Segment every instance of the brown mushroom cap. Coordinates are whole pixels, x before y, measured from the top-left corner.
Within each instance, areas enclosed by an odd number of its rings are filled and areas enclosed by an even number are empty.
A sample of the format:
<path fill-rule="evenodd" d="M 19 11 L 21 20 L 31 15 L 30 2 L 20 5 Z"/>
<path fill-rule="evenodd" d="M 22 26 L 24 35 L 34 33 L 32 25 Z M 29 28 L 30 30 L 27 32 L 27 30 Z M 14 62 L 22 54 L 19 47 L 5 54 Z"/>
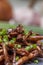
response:
<path fill-rule="evenodd" d="M 8 0 L 0 0 L 0 20 L 10 20 L 12 17 L 12 9 L 10 5 L 7 1 Z"/>

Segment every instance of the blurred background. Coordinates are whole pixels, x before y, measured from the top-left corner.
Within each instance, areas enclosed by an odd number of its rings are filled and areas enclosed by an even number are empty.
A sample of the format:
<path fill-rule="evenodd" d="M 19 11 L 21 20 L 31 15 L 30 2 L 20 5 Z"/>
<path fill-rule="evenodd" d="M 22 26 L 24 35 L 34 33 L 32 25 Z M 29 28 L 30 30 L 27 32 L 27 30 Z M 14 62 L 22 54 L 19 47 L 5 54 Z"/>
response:
<path fill-rule="evenodd" d="M 30 26 L 28 25 L 34 26 L 38 26 L 42 28 L 43 28 L 43 0 L 0 0 L 0 21 L 2 21 L 12 24 L 20 24 L 27 25 Z"/>

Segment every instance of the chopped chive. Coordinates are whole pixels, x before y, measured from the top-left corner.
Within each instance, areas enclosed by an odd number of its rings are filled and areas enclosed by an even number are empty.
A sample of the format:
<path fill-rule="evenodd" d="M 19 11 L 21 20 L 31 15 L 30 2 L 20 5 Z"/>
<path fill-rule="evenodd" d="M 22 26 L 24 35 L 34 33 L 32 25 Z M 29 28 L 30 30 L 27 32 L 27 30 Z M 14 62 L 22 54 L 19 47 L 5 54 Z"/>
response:
<path fill-rule="evenodd" d="M 32 34 L 31 36 L 36 36 L 36 34 Z"/>
<path fill-rule="evenodd" d="M 6 42 L 8 41 L 8 36 L 6 35 L 4 36 L 3 37 L 3 41 Z"/>
<path fill-rule="evenodd" d="M 17 44 L 15 44 L 14 48 L 16 48 L 20 49 L 21 47 L 21 45 Z"/>
<path fill-rule="evenodd" d="M 2 43 L 2 39 L 0 39 L 0 43 Z"/>
<path fill-rule="evenodd" d="M 34 63 L 38 64 L 39 61 L 38 60 L 34 60 Z"/>
<path fill-rule="evenodd" d="M 28 46 L 24 49 L 28 51 L 33 47 Z"/>
<path fill-rule="evenodd" d="M 26 46 L 25 50 L 30 51 L 33 47 L 33 49 L 37 48 L 37 45 L 35 44 L 31 44 L 33 45 Z"/>
<path fill-rule="evenodd" d="M 14 40 L 10 40 L 10 43 L 13 44 L 14 42 Z"/>
<path fill-rule="evenodd" d="M 16 41 L 16 38 L 12 38 L 12 40 Z"/>
<path fill-rule="evenodd" d="M 36 49 L 37 47 L 37 45 L 35 44 L 33 44 L 33 48 Z"/>
<path fill-rule="evenodd" d="M 20 60 L 19 59 L 19 56 L 16 56 L 16 61 Z"/>
<path fill-rule="evenodd" d="M 2 36 L 6 34 L 7 33 L 6 29 L 2 29 L 0 32 L 1 37 Z"/>
<path fill-rule="evenodd" d="M 20 46 L 18 43 L 17 48 L 21 48 L 21 44 Z"/>

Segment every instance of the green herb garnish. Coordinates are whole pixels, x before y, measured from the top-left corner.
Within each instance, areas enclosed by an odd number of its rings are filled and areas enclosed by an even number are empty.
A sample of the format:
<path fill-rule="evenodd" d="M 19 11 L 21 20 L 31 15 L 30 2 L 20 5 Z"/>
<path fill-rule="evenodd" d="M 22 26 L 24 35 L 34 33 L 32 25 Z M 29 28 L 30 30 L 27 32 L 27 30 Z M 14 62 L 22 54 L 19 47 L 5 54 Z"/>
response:
<path fill-rule="evenodd" d="M 37 35 L 33 33 L 31 36 L 35 36 Z"/>
<path fill-rule="evenodd" d="M 30 46 L 26 46 L 25 50 L 29 51 L 30 50 L 33 48 L 32 45 Z"/>
<path fill-rule="evenodd" d="M 21 47 L 21 45 L 19 44 L 15 44 L 14 48 L 16 48 L 20 49 Z"/>
<path fill-rule="evenodd" d="M 10 43 L 13 44 L 14 42 L 14 40 L 10 40 Z"/>
<path fill-rule="evenodd" d="M 6 34 L 8 32 L 4 29 L 3 28 L 0 32 L 1 37 L 2 36 Z"/>
<path fill-rule="evenodd" d="M 12 38 L 12 40 L 16 41 L 16 38 Z"/>
<path fill-rule="evenodd" d="M 38 60 L 34 60 L 34 63 L 38 64 L 39 61 Z"/>
<path fill-rule="evenodd" d="M 20 60 L 19 59 L 19 56 L 16 56 L 16 61 Z"/>
<path fill-rule="evenodd" d="M 17 48 L 21 48 L 21 44 L 20 46 L 18 43 Z"/>
<path fill-rule="evenodd" d="M 0 43 L 2 43 L 2 39 L 0 39 Z"/>
<path fill-rule="evenodd" d="M 26 46 L 25 50 L 30 51 L 33 47 L 33 49 L 37 48 L 37 45 L 35 44 L 31 44 L 33 45 Z"/>
<path fill-rule="evenodd" d="M 6 42 L 8 41 L 8 36 L 6 35 L 3 36 L 3 41 Z"/>

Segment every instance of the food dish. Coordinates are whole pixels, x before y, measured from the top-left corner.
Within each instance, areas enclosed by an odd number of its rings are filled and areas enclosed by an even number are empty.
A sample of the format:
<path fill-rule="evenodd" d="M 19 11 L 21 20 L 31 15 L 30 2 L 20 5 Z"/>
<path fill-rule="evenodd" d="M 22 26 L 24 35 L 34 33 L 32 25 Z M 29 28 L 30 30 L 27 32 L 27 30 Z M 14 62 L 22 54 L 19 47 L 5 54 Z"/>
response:
<path fill-rule="evenodd" d="M 39 33 L 35 33 L 31 31 L 30 30 L 28 34 L 26 34 L 22 25 L 17 26 L 15 29 L 10 29 L 6 30 L 4 29 L 0 29 L 0 63 L 3 63 L 5 65 L 10 65 L 8 64 L 13 65 L 23 65 L 23 63 L 26 63 L 28 61 L 32 61 L 33 60 L 35 63 L 38 63 L 38 60 L 34 60 L 32 59 L 37 59 L 35 58 L 39 57 L 43 58 L 43 35 L 42 37 Z"/>

